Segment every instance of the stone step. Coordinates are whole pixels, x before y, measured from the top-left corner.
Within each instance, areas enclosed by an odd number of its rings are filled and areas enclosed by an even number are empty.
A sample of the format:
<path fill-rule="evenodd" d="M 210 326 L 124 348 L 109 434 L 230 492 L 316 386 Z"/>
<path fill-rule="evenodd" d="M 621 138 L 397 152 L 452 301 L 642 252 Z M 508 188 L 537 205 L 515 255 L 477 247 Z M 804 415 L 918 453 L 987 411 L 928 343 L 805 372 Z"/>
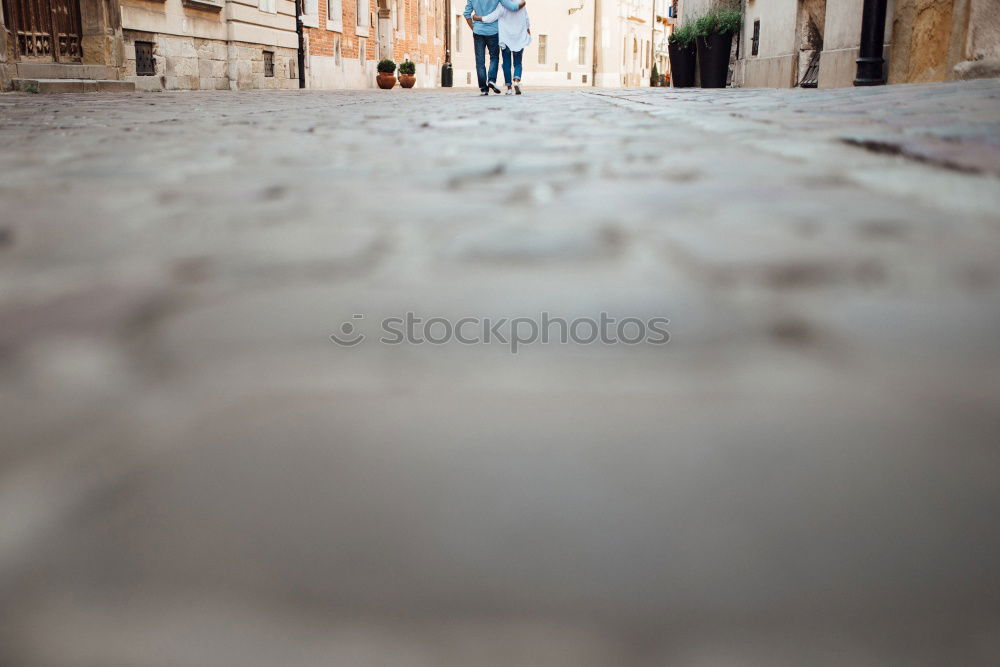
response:
<path fill-rule="evenodd" d="M 61 63 L 23 62 L 17 64 L 17 77 L 24 79 L 75 79 L 108 80 L 112 77 L 105 65 Z"/>
<path fill-rule="evenodd" d="M 131 92 L 135 90 L 135 83 L 128 81 L 108 80 L 72 79 L 56 78 L 58 79 L 14 79 L 12 83 L 15 90 L 26 92 L 33 92 L 45 94 L 54 93 L 110 92 Z"/>

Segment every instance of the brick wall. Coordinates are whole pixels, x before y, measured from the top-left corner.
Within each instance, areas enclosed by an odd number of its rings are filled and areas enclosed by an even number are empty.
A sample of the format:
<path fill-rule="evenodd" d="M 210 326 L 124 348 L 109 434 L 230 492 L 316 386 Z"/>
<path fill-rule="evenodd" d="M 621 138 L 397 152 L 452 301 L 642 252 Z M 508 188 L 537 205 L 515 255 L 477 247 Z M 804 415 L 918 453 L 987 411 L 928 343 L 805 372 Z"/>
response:
<path fill-rule="evenodd" d="M 443 62 L 444 48 L 444 0 L 384 0 L 392 15 L 393 59 L 400 63 L 406 54 L 415 62 L 436 65 Z M 368 10 L 372 18 L 367 37 L 357 35 L 357 0 L 342 0 L 342 32 L 327 30 L 328 12 L 328 0 L 319 0 L 318 15 L 318 27 L 306 28 L 310 55 L 321 56 L 337 56 L 336 47 L 339 39 L 340 57 L 346 59 L 358 59 L 361 42 L 365 42 L 365 58 L 369 61 L 378 59 L 378 6 L 376 0 L 368 0 Z M 424 25 L 422 35 L 419 26 L 422 18 Z"/>
<path fill-rule="evenodd" d="M 397 62 L 402 62 L 406 54 L 413 61 L 419 64 L 439 65 L 443 61 L 445 36 L 445 3 L 441 0 L 406 0 L 401 3 L 404 7 L 405 30 L 398 31 L 394 41 L 394 55 Z M 424 28 L 422 35 L 419 31 L 420 23 L 418 9 L 422 3 L 423 15 Z M 459 0 L 453 0 L 454 7 Z"/>
<path fill-rule="evenodd" d="M 334 56 L 336 40 L 340 39 L 341 58 L 359 58 L 359 46 L 362 40 L 366 40 L 366 59 L 372 59 L 377 50 L 373 41 L 376 31 L 374 26 L 369 26 L 369 38 L 357 36 L 357 0 L 342 0 L 342 10 L 343 34 L 325 29 L 328 19 L 328 0 L 318 0 L 319 28 L 306 28 L 309 45 L 309 53 L 315 55 Z M 375 15 L 377 21 L 377 7 L 376 0 L 368 0 L 368 12 L 370 16 Z"/>

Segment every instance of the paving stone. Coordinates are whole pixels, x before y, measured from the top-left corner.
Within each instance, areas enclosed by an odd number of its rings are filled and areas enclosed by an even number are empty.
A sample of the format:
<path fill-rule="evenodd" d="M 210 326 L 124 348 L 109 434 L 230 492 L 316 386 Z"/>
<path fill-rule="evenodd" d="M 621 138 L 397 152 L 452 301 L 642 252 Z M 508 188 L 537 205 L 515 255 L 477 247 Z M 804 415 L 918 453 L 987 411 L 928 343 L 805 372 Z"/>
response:
<path fill-rule="evenodd" d="M 996 401 L 1000 357 L 999 81 L 839 90 L 527 90 L 524 96 L 481 98 L 466 90 L 176 92 L 45 96 L 0 94 L 0 424 L 0 508 L 0 663 L 26 667 L 379 664 L 445 667 L 476 665 L 994 665 L 1000 640 L 992 575 L 1000 556 Z M 411 313 L 423 318 L 669 318 L 668 344 L 522 343 L 380 344 L 383 320 Z M 367 337 L 354 347 L 331 341 L 345 322 Z"/>

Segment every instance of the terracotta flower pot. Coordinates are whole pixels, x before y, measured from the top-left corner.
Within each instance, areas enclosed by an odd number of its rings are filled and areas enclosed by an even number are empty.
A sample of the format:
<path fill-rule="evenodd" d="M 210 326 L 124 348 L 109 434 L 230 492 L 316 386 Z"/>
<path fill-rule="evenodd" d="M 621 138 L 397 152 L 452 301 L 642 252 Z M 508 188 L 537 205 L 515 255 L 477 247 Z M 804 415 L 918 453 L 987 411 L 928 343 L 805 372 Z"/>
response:
<path fill-rule="evenodd" d="M 416 81 L 416 76 L 408 74 L 399 74 L 399 82 L 402 88 L 411 88 L 415 85 Z"/>
<path fill-rule="evenodd" d="M 396 77 L 391 73 L 383 73 L 381 72 L 377 74 L 377 85 L 382 89 L 389 89 L 393 88 L 396 82 Z"/>

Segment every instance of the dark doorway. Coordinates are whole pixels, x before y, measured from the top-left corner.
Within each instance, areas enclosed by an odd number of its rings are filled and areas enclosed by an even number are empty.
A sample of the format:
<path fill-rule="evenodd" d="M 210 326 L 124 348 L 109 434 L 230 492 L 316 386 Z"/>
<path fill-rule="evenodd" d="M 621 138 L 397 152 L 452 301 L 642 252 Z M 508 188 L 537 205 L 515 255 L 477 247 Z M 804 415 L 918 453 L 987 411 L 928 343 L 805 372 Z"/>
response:
<path fill-rule="evenodd" d="M 820 55 L 823 49 L 826 7 L 827 0 L 799 0 L 796 24 L 796 35 L 798 58 L 797 85 L 803 87 L 817 87 Z"/>

